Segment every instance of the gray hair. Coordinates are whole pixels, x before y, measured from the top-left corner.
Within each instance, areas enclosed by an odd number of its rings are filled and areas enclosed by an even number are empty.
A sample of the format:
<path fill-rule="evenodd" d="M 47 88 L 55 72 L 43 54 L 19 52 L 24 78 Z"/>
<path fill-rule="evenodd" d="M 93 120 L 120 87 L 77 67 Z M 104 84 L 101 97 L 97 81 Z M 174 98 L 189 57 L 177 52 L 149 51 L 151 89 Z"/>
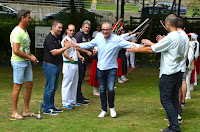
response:
<path fill-rule="evenodd" d="M 88 24 L 91 28 L 91 22 L 89 20 L 85 20 L 82 24 L 82 28 L 85 24 Z"/>
<path fill-rule="evenodd" d="M 104 22 L 101 27 L 104 25 L 109 25 L 110 29 L 112 29 L 112 24 L 109 22 Z"/>
<path fill-rule="evenodd" d="M 21 21 L 22 17 L 22 16 L 26 17 L 28 13 L 29 15 L 30 13 L 30 11 L 28 10 L 20 10 L 19 12 L 18 10 L 17 18 L 19 22 Z"/>

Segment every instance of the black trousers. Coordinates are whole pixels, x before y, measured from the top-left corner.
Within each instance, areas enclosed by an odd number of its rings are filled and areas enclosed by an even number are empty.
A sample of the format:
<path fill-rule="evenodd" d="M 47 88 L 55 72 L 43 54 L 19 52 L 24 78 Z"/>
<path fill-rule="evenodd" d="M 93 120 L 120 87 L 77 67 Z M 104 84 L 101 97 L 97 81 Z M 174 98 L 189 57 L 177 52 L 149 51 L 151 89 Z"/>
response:
<path fill-rule="evenodd" d="M 169 129 L 170 129 L 174 132 L 179 132 L 181 131 L 179 125 L 178 121 L 179 105 L 179 87 L 180 87 L 182 83 L 182 79 L 183 73 L 181 72 L 177 72 L 177 73 L 170 75 L 162 75 L 160 79 L 159 85 L 160 95 L 160 99 L 161 103 L 165 110 L 167 114 L 170 124 Z"/>
<path fill-rule="evenodd" d="M 78 67 L 79 77 L 77 91 L 77 102 L 81 103 L 84 99 L 84 98 L 81 91 L 81 86 L 83 81 L 85 77 L 86 68 L 88 63 L 86 60 L 83 64 L 81 60 L 78 60 Z"/>

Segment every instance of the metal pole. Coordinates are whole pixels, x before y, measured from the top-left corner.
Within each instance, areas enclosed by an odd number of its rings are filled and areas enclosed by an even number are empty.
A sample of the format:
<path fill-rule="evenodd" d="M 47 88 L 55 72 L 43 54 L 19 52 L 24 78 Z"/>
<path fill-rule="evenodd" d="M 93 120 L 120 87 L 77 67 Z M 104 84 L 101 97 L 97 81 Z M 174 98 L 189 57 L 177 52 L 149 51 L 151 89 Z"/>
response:
<path fill-rule="evenodd" d="M 181 0 L 179 0 L 178 7 L 178 17 L 180 17 L 180 12 Z"/>
<path fill-rule="evenodd" d="M 122 22 L 123 20 L 124 22 L 124 7 L 125 3 L 124 0 L 121 0 L 121 18 L 123 18 Z"/>
<path fill-rule="evenodd" d="M 119 0 L 117 0 L 117 9 L 116 16 L 116 20 L 117 22 L 119 18 L 118 17 L 119 13 L 118 15 L 119 7 Z"/>

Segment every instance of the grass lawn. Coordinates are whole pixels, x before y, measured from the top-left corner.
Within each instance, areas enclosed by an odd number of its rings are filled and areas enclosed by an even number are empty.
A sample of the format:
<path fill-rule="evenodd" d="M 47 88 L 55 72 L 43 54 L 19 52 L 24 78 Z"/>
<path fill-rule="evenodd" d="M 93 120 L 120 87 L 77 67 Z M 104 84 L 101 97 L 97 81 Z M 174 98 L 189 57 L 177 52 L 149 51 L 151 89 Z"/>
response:
<path fill-rule="evenodd" d="M 12 69 L 8 66 L 1 66 L 0 79 L 0 124 L 1 132 L 13 131 L 22 132 L 35 132 L 42 131 L 49 132 L 53 131 L 60 132 L 97 132 L 99 131 L 104 132 L 157 132 L 168 125 L 167 121 L 163 120 L 166 114 L 160 103 L 159 99 L 158 80 L 159 82 L 158 74 L 159 70 L 154 67 L 146 67 L 138 68 L 128 75 L 129 81 L 124 84 L 116 84 L 117 88 L 115 90 L 116 94 L 115 99 L 115 108 L 117 112 L 117 118 L 112 118 L 109 116 L 101 119 L 97 117 L 101 110 L 99 97 L 92 96 L 92 87 L 88 86 L 88 82 L 84 82 L 82 89 L 84 96 L 90 99 L 90 105 L 86 106 L 77 107 L 73 110 L 64 110 L 64 112 L 56 116 L 44 115 L 42 114 L 43 119 L 39 120 L 29 117 L 25 118 L 25 120 L 18 120 L 12 121 L 10 118 L 12 111 L 11 95 L 12 89 Z M 200 87 L 196 85 L 194 93 L 192 91 L 192 100 L 186 100 L 186 108 L 183 109 L 183 115 L 184 122 L 180 125 L 182 132 L 196 132 L 200 131 L 200 102 Z M 34 85 L 30 105 L 32 112 L 37 112 L 37 106 L 36 101 L 42 101 L 44 92 L 45 78 L 41 66 L 33 66 L 34 76 Z M 62 107 L 61 98 L 61 83 L 62 77 L 60 77 L 60 84 L 55 96 L 55 105 L 60 108 Z M 22 114 L 23 108 L 23 95 L 24 87 L 20 93 L 18 104 L 19 113 Z"/>

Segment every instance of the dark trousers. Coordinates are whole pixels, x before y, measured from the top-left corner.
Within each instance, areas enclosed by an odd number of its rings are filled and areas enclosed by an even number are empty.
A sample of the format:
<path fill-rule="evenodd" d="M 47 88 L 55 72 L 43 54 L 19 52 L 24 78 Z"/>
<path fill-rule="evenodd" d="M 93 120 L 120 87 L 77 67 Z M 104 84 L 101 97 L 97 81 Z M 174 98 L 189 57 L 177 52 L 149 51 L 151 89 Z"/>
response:
<path fill-rule="evenodd" d="M 84 99 L 84 98 L 81 91 L 81 86 L 83 81 L 85 77 L 85 74 L 87 65 L 87 61 L 86 60 L 83 64 L 82 61 L 78 60 L 78 69 L 79 77 L 77 91 L 77 102 L 81 103 Z"/>
<path fill-rule="evenodd" d="M 162 75 L 160 79 L 159 85 L 160 95 L 160 99 L 161 103 L 165 110 L 167 114 L 170 124 L 169 129 L 170 129 L 174 132 L 179 132 L 181 131 L 179 125 L 177 117 L 178 117 L 179 109 L 179 87 L 181 86 L 182 82 L 182 74 L 181 72 L 177 72 L 177 73 L 170 75 Z"/>
<path fill-rule="evenodd" d="M 97 77 L 99 82 L 100 92 L 101 105 L 103 110 L 106 111 L 107 111 L 107 96 L 106 91 L 108 91 L 108 98 L 109 108 L 114 108 L 114 98 L 115 94 L 114 89 L 116 77 L 117 70 L 116 68 L 107 70 L 99 70 L 97 67 Z"/>

